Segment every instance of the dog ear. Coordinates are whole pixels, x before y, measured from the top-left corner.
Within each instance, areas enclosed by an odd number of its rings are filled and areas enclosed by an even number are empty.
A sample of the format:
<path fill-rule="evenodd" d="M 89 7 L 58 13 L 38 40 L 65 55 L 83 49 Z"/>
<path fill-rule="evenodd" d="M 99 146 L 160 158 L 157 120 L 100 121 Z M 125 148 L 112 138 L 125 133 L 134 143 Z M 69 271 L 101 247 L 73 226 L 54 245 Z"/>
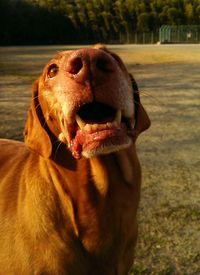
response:
<path fill-rule="evenodd" d="M 52 151 L 52 145 L 51 140 L 48 133 L 48 129 L 45 129 L 45 127 L 48 127 L 45 122 L 45 120 L 39 103 L 38 94 L 38 81 L 37 81 L 33 84 L 32 91 L 32 95 L 31 106 L 28 113 L 28 117 L 25 126 L 24 132 L 25 144 L 34 151 L 46 158 L 50 158 Z"/>
<path fill-rule="evenodd" d="M 131 74 L 130 75 L 132 85 L 134 98 L 135 114 L 135 125 L 136 137 L 142 132 L 146 130 L 150 127 L 151 123 L 150 119 L 147 113 L 142 105 L 140 100 L 140 96 L 138 86 L 135 80 Z"/>
<path fill-rule="evenodd" d="M 142 132 L 146 130 L 150 127 L 151 123 L 150 119 L 147 113 L 141 103 L 140 102 L 138 113 L 138 117 L 137 122 L 135 128 L 136 132 L 136 136 L 137 136 Z"/>

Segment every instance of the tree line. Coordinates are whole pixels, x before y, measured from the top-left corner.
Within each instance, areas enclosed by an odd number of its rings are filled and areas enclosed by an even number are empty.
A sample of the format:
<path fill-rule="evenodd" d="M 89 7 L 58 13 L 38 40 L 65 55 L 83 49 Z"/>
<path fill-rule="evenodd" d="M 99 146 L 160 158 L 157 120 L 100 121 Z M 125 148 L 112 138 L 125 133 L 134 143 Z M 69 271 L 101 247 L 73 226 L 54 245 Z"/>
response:
<path fill-rule="evenodd" d="M 87 43 L 100 41 L 105 42 L 119 41 L 119 36 L 127 36 L 131 33 L 142 32 L 140 33 L 157 32 L 161 25 L 200 25 L 200 0 L 0 0 L 0 10 L 1 14 L 0 21 L 0 44 L 31 44 L 80 43 Z"/>

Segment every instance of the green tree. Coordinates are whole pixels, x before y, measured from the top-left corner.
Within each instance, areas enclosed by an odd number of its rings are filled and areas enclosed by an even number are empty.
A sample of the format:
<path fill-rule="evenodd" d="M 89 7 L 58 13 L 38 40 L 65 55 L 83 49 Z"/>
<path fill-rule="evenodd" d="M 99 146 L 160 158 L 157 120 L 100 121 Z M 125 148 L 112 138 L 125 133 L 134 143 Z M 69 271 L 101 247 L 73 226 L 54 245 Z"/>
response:
<path fill-rule="evenodd" d="M 144 32 L 148 32 L 150 30 L 149 27 L 149 20 L 150 18 L 149 13 L 145 12 L 143 13 L 141 13 L 138 18 L 138 24 L 137 26 L 139 31 Z"/>
<path fill-rule="evenodd" d="M 194 13 L 193 9 L 193 5 L 191 3 L 187 3 L 185 6 L 185 14 L 187 19 L 187 23 L 190 24 L 194 23 L 193 22 Z"/>
<path fill-rule="evenodd" d="M 196 8 L 196 20 L 197 24 L 200 24 L 200 6 L 199 4 Z"/>
<path fill-rule="evenodd" d="M 167 12 L 168 19 L 168 23 L 172 25 L 178 25 L 179 21 L 179 10 L 177 8 L 171 7 L 173 8 L 169 8 Z"/>

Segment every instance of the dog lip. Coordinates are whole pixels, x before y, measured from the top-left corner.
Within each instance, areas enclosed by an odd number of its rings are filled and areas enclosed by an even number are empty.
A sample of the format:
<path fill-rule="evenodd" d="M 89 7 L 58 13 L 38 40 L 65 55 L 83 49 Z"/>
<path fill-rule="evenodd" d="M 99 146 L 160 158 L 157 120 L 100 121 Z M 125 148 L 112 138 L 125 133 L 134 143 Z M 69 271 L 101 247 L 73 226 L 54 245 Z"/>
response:
<path fill-rule="evenodd" d="M 81 158 L 84 149 L 89 150 L 92 148 L 99 148 L 102 146 L 107 146 L 116 144 L 123 144 L 128 136 L 133 137 L 135 133 L 134 128 L 134 118 L 126 117 L 123 110 L 114 108 L 104 103 L 97 102 L 93 103 L 89 102 L 90 103 L 85 103 L 74 108 L 73 113 L 71 116 L 70 122 L 63 124 L 64 134 L 69 149 L 74 157 L 78 159 Z M 101 112 L 101 107 L 105 108 L 103 111 L 105 112 L 105 116 L 97 112 Z M 93 114 L 96 115 L 93 119 Z M 90 115 L 90 111 L 92 112 Z"/>
<path fill-rule="evenodd" d="M 103 146 L 106 144 L 116 145 L 123 144 L 127 136 L 134 137 L 135 133 L 133 126 L 132 120 L 121 116 L 122 115 L 120 110 L 118 110 L 115 117 L 114 121 L 101 124 L 95 123 L 91 124 L 89 123 L 85 123 L 77 114 L 76 116 L 74 128 L 74 132 L 73 136 L 70 140 L 69 147 L 74 157 L 78 159 L 82 157 L 82 153 L 85 149 L 88 150 L 92 150 L 99 147 Z M 120 119 L 120 123 L 116 121 Z"/>
<path fill-rule="evenodd" d="M 75 138 L 71 140 L 70 147 L 69 147 L 74 157 L 78 159 L 81 158 L 82 152 L 86 149 L 92 150 L 92 149 L 100 147 L 101 147 L 102 144 L 104 147 L 105 142 L 111 141 L 109 143 L 114 144 L 117 140 L 117 144 L 123 142 L 124 137 L 127 130 L 126 131 L 126 126 L 124 125 L 120 127 L 115 127 L 110 125 L 110 128 L 106 128 L 103 126 L 101 126 L 105 128 L 99 129 L 99 125 L 92 125 L 86 124 L 86 126 L 82 129 L 78 129 L 76 133 Z"/>
<path fill-rule="evenodd" d="M 76 113 L 75 111 L 74 118 L 70 120 L 70 123 L 65 123 L 66 120 L 64 119 L 61 121 L 63 132 L 67 141 L 69 147 L 71 143 L 76 136 L 78 130 L 82 130 L 87 132 L 89 134 L 100 131 L 105 130 L 109 130 L 115 128 L 121 128 L 123 124 L 126 126 L 127 132 L 128 135 L 132 135 L 134 127 L 134 119 L 132 118 L 125 117 L 120 109 L 117 110 L 114 117 L 111 121 L 105 121 L 104 123 L 92 122 L 88 122 L 83 120 L 78 114 L 78 108 Z"/>

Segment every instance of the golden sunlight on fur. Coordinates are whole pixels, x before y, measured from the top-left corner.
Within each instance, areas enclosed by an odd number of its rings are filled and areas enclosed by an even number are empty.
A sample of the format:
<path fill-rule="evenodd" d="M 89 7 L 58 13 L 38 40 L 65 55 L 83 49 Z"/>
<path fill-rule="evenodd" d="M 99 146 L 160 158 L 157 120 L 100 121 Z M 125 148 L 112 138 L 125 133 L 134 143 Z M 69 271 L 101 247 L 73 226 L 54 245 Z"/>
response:
<path fill-rule="evenodd" d="M 139 99 L 139 93 L 134 79 L 130 75 L 119 57 L 100 44 L 92 48 L 61 52 L 48 62 L 39 78 L 33 85 L 31 105 L 28 114 L 24 132 L 25 142 L 6 140 L 0 140 L 0 270 L 0 274 L 11 274 L 30 275 L 35 274 L 64 275 L 123 275 L 127 274 L 133 262 L 135 245 L 137 238 L 137 210 L 140 197 L 141 171 L 136 152 L 135 143 L 138 136 L 150 126 L 150 121 Z"/>

